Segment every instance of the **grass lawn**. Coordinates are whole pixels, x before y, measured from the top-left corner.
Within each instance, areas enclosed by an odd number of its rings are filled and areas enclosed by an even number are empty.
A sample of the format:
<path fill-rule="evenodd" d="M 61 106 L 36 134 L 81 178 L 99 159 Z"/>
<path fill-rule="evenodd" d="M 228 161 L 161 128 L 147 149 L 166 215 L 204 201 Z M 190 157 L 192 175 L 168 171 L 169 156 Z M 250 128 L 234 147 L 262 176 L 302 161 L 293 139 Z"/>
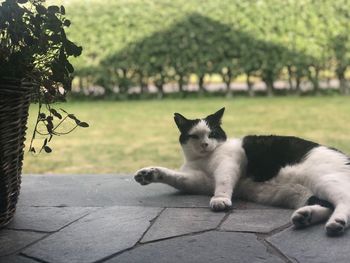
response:
<path fill-rule="evenodd" d="M 80 174 L 93 173 L 131 173 L 144 166 L 156 165 L 177 168 L 182 162 L 182 155 L 178 139 L 178 132 L 173 119 L 173 112 L 180 112 L 189 118 L 204 117 L 224 106 L 226 110 L 223 120 L 223 127 L 229 137 L 239 137 L 249 134 L 269 134 L 292 135 L 298 136 L 340 149 L 346 153 L 350 153 L 350 98 L 346 97 L 334 96 L 336 97 L 315 97 L 241 98 L 228 99 L 220 98 L 186 99 L 187 100 L 174 99 L 122 102 L 72 102 L 57 106 L 77 115 L 80 119 L 88 122 L 91 127 L 78 129 L 69 135 L 54 138 L 50 146 L 54 149 L 51 154 L 42 153 L 38 156 L 34 156 L 26 150 L 23 173 L 76 173 Z M 28 145 L 36 115 L 37 105 L 31 105 L 27 145 Z"/>

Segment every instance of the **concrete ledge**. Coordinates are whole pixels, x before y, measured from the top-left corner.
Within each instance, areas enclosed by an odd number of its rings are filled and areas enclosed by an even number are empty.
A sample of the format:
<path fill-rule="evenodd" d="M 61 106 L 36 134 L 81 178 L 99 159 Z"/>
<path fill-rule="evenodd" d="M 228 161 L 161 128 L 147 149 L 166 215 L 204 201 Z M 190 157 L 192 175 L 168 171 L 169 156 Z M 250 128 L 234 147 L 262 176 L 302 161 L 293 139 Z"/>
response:
<path fill-rule="evenodd" d="M 161 184 L 153 184 L 143 187 L 136 183 L 131 176 L 123 175 L 24 175 L 20 198 L 14 220 L 7 228 L 0 231 L 0 262 L 30 263 L 37 262 L 150 262 L 284 262 L 314 263 L 327 262 L 348 263 L 350 256 L 350 239 L 348 233 L 338 238 L 327 238 L 322 224 L 301 230 L 291 228 L 288 220 L 293 211 L 268 207 L 242 201 L 234 200 L 234 209 L 223 213 L 213 213 L 208 207 L 210 197 L 206 196 L 184 195 L 169 187 Z"/>

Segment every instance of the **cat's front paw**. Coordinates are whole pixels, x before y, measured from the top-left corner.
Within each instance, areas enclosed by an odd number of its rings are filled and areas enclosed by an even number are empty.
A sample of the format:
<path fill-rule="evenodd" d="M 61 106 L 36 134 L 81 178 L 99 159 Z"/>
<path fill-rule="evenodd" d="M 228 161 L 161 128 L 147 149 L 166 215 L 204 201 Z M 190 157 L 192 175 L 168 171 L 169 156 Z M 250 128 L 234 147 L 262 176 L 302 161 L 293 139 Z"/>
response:
<path fill-rule="evenodd" d="M 158 168 L 154 167 L 150 167 L 148 168 L 144 168 L 137 171 L 134 177 L 135 180 L 142 185 L 147 185 L 151 183 L 156 181 L 159 176 L 160 178 L 160 171 Z"/>
<path fill-rule="evenodd" d="M 213 211 L 221 211 L 226 210 L 232 207 L 232 202 L 230 198 L 222 197 L 215 197 L 215 196 L 211 198 L 210 202 L 210 206 Z"/>

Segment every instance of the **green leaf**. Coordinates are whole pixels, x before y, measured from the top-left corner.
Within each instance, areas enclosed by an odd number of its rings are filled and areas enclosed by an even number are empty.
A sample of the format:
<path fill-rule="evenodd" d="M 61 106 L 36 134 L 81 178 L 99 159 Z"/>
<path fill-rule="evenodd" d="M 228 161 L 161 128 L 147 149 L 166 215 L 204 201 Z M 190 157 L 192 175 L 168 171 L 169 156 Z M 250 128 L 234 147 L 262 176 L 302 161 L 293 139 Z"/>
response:
<path fill-rule="evenodd" d="M 77 119 L 74 114 L 68 114 L 67 116 L 72 119 L 74 120 L 78 120 Z"/>
<path fill-rule="evenodd" d="M 47 9 L 42 5 L 37 5 L 36 8 L 37 12 L 42 15 L 45 15 L 47 13 Z"/>
<path fill-rule="evenodd" d="M 47 145 L 42 148 L 44 149 L 46 153 L 51 153 L 52 151 L 52 149 L 48 146 Z"/>
<path fill-rule="evenodd" d="M 67 19 L 65 21 L 64 19 L 63 25 L 67 27 L 69 27 L 71 25 L 71 21 Z"/>
<path fill-rule="evenodd" d="M 52 122 L 48 122 L 46 125 L 47 130 L 50 135 L 53 131 L 53 123 Z"/>
<path fill-rule="evenodd" d="M 57 6 L 53 5 L 48 7 L 48 12 L 52 14 L 55 14 L 60 12 L 60 8 Z"/>
<path fill-rule="evenodd" d="M 55 110 L 56 109 L 51 108 L 50 111 L 53 115 L 59 119 L 62 119 L 62 115 Z"/>
<path fill-rule="evenodd" d="M 73 73 L 74 71 L 74 66 L 73 68 L 72 64 L 70 64 L 67 60 L 66 67 L 69 73 Z"/>
<path fill-rule="evenodd" d="M 89 124 L 85 122 L 79 122 L 79 124 L 76 124 L 79 126 L 84 128 L 89 127 Z"/>
<path fill-rule="evenodd" d="M 82 51 L 82 47 L 79 47 L 74 43 L 68 40 L 65 43 L 65 49 L 67 53 L 68 56 L 72 56 L 71 55 L 75 56 L 75 57 L 80 55 Z"/>
<path fill-rule="evenodd" d="M 62 15 L 65 15 L 66 11 L 65 12 L 65 8 L 62 4 L 60 7 L 60 11 Z"/>

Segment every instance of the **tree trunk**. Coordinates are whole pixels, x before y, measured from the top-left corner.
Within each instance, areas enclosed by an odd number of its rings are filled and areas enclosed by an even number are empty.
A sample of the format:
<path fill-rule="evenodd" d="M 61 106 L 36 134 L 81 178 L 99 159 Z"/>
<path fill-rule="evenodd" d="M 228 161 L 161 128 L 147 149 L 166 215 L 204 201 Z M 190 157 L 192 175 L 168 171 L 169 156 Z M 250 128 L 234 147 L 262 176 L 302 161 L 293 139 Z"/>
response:
<path fill-rule="evenodd" d="M 255 93 L 253 89 L 253 84 L 250 80 L 250 74 L 251 76 L 250 72 L 247 72 L 246 75 L 246 82 L 248 90 L 248 94 L 250 97 L 254 97 L 255 95 Z"/>
<path fill-rule="evenodd" d="M 275 90 L 274 85 L 275 75 L 273 69 L 267 68 L 262 71 L 262 79 L 266 86 L 266 93 L 268 97 L 270 97 L 274 96 L 274 92 Z"/>
<path fill-rule="evenodd" d="M 274 96 L 274 85 L 273 81 L 269 81 L 271 80 L 265 82 L 267 91 L 267 96 L 270 97 Z"/>
<path fill-rule="evenodd" d="M 295 88 L 293 84 L 293 73 L 292 66 L 288 65 L 287 68 L 288 72 L 288 76 L 289 90 L 293 92 Z"/>
<path fill-rule="evenodd" d="M 300 96 L 301 94 L 301 86 L 300 88 L 301 81 L 301 77 L 297 76 L 296 77 L 296 81 L 295 92 L 297 96 Z"/>
<path fill-rule="evenodd" d="M 308 77 L 311 82 L 313 86 L 313 93 L 317 95 L 319 94 L 319 71 L 320 71 L 319 67 L 315 66 L 314 67 L 314 72 L 315 70 L 314 74 L 312 73 L 310 69 L 308 69 Z"/>
<path fill-rule="evenodd" d="M 263 80 L 266 86 L 266 93 L 268 97 L 270 97 L 274 96 L 274 81 L 272 77 L 273 76 L 266 76 Z"/>
<path fill-rule="evenodd" d="M 162 73 L 159 80 L 156 80 L 155 85 L 157 88 L 158 92 L 157 97 L 158 99 L 162 99 L 164 96 L 164 77 Z"/>
<path fill-rule="evenodd" d="M 139 80 L 140 92 L 141 95 L 146 93 L 148 90 L 148 85 L 146 80 L 145 82 L 144 76 L 142 72 L 138 72 L 139 76 Z"/>
<path fill-rule="evenodd" d="M 142 79 L 140 84 L 141 90 L 141 94 L 144 94 L 148 92 L 148 84 L 144 81 Z"/>
<path fill-rule="evenodd" d="M 126 69 L 122 69 L 122 79 L 120 83 L 120 88 L 119 93 L 120 91 L 121 95 L 124 95 L 125 97 L 125 93 L 126 95 L 128 89 L 127 80 L 127 71 Z"/>
<path fill-rule="evenodd" d="M 319 73 L 320 71 L 318 67 L 316 68 L 315 69 L 315 74 L 314 85 L 314 89 L 316 94 L 319 94 L 320 90 L 319 89 Z"/>
<path fill-rule="evenodd" d="M 347 95 L 349 93 L 347 85 L 347 82 L 345 77 L 346 67 L 344 69 L 344 67 L 341 69 L 337 69 L 337 77 L 339 81 L 339 88 L 340 94 L 345 95 Z"/>
<path fill-rule="evenodd" d="M 221 73 L 221 75 L 222 79 L 225 84 L 225 96 L 228 97 L 232 97 L 233 95 L 233 90 L 231 90 L 230 83 L 231 85 L 232 77 L 232 73 L 230 69 L 228 69 L 227 73 Z"/>
<path fill-rule="evenodd" d="M 202 95 L 203 95 L 205 91 L 204 84 L 204 76 L 205 78 L 204 74 L 202 75 L 200 75 L 199 78 L 198 82 L 199 88 L 199 94 Z"/>
<path fill-rule="evenodd" d="M 184 84 L 184 75 L 180 73 L 177 75 L 179 76 L 178 83 L 179 92 L 181 96 L 181 97 L 185 97 Z"/>

